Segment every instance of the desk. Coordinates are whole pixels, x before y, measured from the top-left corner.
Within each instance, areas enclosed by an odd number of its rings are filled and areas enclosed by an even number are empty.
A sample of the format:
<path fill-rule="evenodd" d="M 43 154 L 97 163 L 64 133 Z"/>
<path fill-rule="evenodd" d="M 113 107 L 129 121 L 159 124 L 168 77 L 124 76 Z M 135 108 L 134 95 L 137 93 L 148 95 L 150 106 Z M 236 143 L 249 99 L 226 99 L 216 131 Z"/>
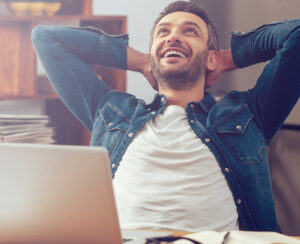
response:
<path fill-rule="evenodd" d="M 146 231 L 151 231 L 166 232 L 171 232 L 173 236 L 182 236 L 187 235 L 193 233 L 191 232 L 183 231 L 175 230 L 171 230 L 161 229 L 157 230 L 149 229 L 142 229 Z M 296 239 L 300 240 L 300 236 L 290 236 Z"/>

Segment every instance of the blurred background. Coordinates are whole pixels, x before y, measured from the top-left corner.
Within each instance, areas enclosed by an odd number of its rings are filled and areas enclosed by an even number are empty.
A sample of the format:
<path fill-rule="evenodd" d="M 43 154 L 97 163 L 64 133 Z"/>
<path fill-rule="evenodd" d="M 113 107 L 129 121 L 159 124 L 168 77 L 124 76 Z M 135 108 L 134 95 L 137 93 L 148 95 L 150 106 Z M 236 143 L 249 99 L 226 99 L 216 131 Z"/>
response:
<path fill-rule="evenodd" d="M 299 102 L 287 120 L 284 128 L 278 133 L 270 147 L 270 165 L 277 210 L 280 226 L 283 232 L 290 235 L 300 235 L 300 181 L 297 175 L 300 170 L 300 107 Z M 230 31 L 249 31 L 257 26 L 275 21 L 300 17 L 300 0 L 199 0 L 203 7 L 208 13 L 217 30 L 222 48 L 226 49 L 230 47 Z M 174 1 L 171 0 L 111 0 L 107 1 L 101 0 L 93 0 L 91 10 L 93 15 L 118 15 L 127 16 L 127 23 L 126 28 L 130 36 L 129 45 L 141 51 L 148 52 L 149 47 L 150 31 L 154 20 L 166 5 Z M 39 115 L 58 113 L 67 113 L 57 99 L 50 101 L 38 98 L 32 99 L 0 99 L 0 113 L 19 114 L 34 114 Z M 212 95 L 219 97 L 231 90 L 246 90 L 254 85 L 265 64 L 264 63 L 223 75 L 217 85 L 211 89 Z M 152 101 L 155 92 L 150 86 L 142 75 L 129 71 L 125 76 L 127 80 L 126 91 L 148 102 Z M 85 144 L 76 139 L 74 135 L 79 125 L 75 122 L 71 114 L 69 117 L 60 121 L 54 116 L 54 123 L 57 127 L 57 143 L 66 144 Z M 77 26 L 79 21 L 58 19 L 54 16 L 51 20 L 40 21 L 45 24 L 59 24 Z M 10 15 L 4 2 L 0 0 L 0 15 Z M 70 139 L 66 142 L 59 136 L 66 132 L 66 126 L 70 129 L 67 136 Z M 42 67 L 37 63 L 37 74 L 43 73 Z M 87 138 L 84 143 L 89 143 Z"/>

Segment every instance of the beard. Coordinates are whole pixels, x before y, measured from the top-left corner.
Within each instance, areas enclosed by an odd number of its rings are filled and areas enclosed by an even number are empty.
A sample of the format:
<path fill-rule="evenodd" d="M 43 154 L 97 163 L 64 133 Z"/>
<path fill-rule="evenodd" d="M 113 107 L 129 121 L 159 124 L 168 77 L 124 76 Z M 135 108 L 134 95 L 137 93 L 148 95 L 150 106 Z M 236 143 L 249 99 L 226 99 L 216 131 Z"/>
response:
<path fill-rule="evenodd" d="M 153 74 L 157 81 L 159 85 L 167 87 L 174 90 L 187 90 L 193 88 L 199 81 L 202 76 L 205 76 L 206 70 L 206 66 L 208 51 L 206 50 L 201 53 L 197 54 L 197 55 L 191 63 L 188 63 L 175 70 L 169 70 L 159 64 L 155 58 L 151 54 L 150 61 L 151 68 Z"/>

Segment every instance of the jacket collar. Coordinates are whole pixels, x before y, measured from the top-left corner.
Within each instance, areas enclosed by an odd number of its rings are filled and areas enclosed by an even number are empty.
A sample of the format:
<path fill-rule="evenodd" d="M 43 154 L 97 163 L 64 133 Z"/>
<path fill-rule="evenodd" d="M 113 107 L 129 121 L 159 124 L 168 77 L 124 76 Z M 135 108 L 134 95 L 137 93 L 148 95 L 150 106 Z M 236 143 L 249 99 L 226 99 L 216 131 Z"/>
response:
<path fill-rule="evenodd" d="M 214 106 L 216 102 L 215 100 L 210 93 L 205 91 L 204 96 L 204 98 L 199 102 L 198 103 L 204 111 L 208 113 L 213 106 Z"/>
<path fill-rule="evenodd" d="M 203 99 L 200 102 L 195 103 L 197 104 L 199 104 L 203 110 L 207 113 L 208 113 L 210 109 L 214 106 L 216 102 L 212 96 L 209 92 L 205 92 L 204 95 Z M 163 105 L 162 100 L 162 99 L 166 99 L 165 95 L 163 95 L 156 93 L 152 102 L 147 105 L 153 108 L 158 108 L 162 106 Z M 193 103 L 195 104 L 194 102 L 191 103 Z"/>

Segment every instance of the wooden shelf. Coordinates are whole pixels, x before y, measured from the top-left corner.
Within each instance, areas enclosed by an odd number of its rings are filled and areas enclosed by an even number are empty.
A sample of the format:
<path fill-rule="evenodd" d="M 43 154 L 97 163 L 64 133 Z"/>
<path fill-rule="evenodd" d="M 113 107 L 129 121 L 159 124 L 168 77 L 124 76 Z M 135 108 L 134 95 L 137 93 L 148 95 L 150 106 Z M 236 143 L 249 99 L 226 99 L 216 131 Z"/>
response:
<path fill-rule="evenodd" d="M 63 24 L 64 21 L 77 21 L 80 27 L 85 26 L 93 26 L 101 29 L 110 34 L 118 34 L 126 32 L 126 16 L 92 16 L 74 15 L 64 16 L 63 15 L 54 17 L 40 16 L 36 17 L 24 16 L 0 16 L 0 53 L 1 57 L 0 62 L 0 99 L 16 98 L 21 97 L 42 97 L 40 98 L 56 97 L 48 84 L 49 90 L 44 89 L 45 85 L 48 81 L 44 82 L 45 77 L 37 77 L 37 63 L 36 57 L 31 42 L 31 34 L 32 28 L 40 23 L 44 24 L 48 21 L 50 25 L 55 20 Z M 98 66 L 93 68 L 112 88 L 124 91 L 126 90 L 126 75 L 124 71 Z"/>
<path fill-rule="evenodd" d="M 95 15 L 90 16 L 80 15 L 66 15 L 46 16 L 23 16 L 7 15 L 4 15 L 0 16 L 0 21 L 3 22 L 14 22 L 12 21 L 19 22 L 27 21 L 29 22 L 33 22 L 33 23 L 37 21 L 46 20 L 52 21 L 53 20 L 82 20 L 111 21 L 119 21 L 124 22 L 125 20 L 125 27 L 126 25 L 127 18 L 126 16 L 122 16 L 100 15 L 99 16 Z"/>
<path fill-rule="evenodd" d="M 60 15 L 72 15 L 76 14 L 85 15 L 92 15 L 93 3 L 92 5 L 93 0 L 74 0 L 70 1 L 64 1 L 62 2 L 62 6 L 60 10 L 57 14 Z"/>
<path fill-rule="evenodd" d="M 0 101 L 7 100 L 23 100 L 42 99 L 56 99 L 59 97 L 55 94 L 43 94 L 41 95 L 32 95 L 28 96 L 24 95 L 1 95 L 0 97 Z"/>
<path fill-rule="evenodd" d="M 101 29 L 110 34 L 117 34 L 126 33 L 127 29 L 127 20 L 126 16 L 92 16 L 80 14 L 76 15 L 57 15 L 53 17 L 43 16 L 32 17 L 28 16 L 0 16 L 0 100 L 47 99 L 46 106 L 46 111 L 52 118 L 54 124 L 57 128 L 59 136 L 58 144 L 78 144 L 85 145 L 89 144 L 90 134 L 64 106 L 58 99 L 49 82 L 46 76 L 37 74 L 37 59 L 31 41 L 31 32 L 34 27 L 39 24 L 51 24 L 59 22 L 60 25 L 65 25 L 62 23 L 73 21 L 78 24 L 78 27 L 89 26 L 93 26 Z M 112 89 L 116 89 L 122 91 L 126 91 L 126 72 L 124 71 L 102 66 L 92 66 L 95 71 Z M 89 2 L 84 0 L 81 1 Z"/>
<path fill-rule="evenodd" d="M 60 10 L 56 13 L 55 17 L 59 15 L 64 15 L 62 16 L 71 15 L 85 15 L 90 16 L 94 13 L 92 12 L 93 6 L 93 0 L 69 0 L 65 1 L 61 1 L 61 6 Z M 25 2 L 29 2 L 31 0 L 26 1 L 26 0 L 23 1 Z M 7 5 L 7 7 L 9 11 L 9 7 Z M 27 13 L 23 13 L 24 15 Z M 40 1 L 43 2 L 43 0 Z M 10 14 L 13 15 L 13 13 Z"/>

